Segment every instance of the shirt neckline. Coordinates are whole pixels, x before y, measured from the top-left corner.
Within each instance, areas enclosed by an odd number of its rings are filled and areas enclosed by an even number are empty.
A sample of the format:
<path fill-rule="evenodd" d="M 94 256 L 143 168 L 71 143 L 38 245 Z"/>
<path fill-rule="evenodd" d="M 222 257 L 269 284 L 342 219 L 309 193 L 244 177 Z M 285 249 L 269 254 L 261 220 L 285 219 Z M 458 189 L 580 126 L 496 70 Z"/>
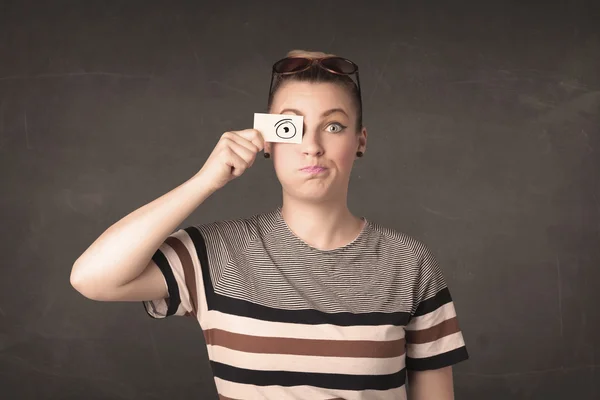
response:
<path fill-rule="evenodd" d="M 278 206 L 274 212 L 276 218 L 279 224 L 285 232 L 286 235 L 298 244 L 310 250 L 310 251 L 325 254 L 332 254 L 350 249 L 358 245 L 366 235 L 370 227 L 370 221 L 364 216 L 359 217 L 364 223 L 362 229 L 354 239 L 346 244 L 332 249 L 320 249 L 309 244 L 293 232 L 283 217 L 282 211 L 282 207 Z"/>

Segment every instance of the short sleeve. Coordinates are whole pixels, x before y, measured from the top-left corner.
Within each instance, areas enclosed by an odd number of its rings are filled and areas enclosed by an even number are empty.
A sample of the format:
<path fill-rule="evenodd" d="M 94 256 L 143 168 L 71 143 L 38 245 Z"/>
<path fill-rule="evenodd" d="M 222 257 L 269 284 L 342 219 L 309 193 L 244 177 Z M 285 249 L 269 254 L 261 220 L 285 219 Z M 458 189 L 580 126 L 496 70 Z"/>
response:
<path fill-rule="evenodd" d="M 197 282 L 200 277 L 199 251 L 203 251 L 198 240 L 199 232 L 196 227 L 189 227 L 177 231 L 169 236 L 161 245 L 154 254 L 152 258 L 163 274 L 168 291 L 167 298 L 142 301 L 147 313 L 154 318 L 164 318 L 170 316 L 196 316 L 198 308 L 198 287 Z"/>
<path fill-rule="evenodd" d="M 405 328 L 406 334 L 406 364 L 407 370 L 419 371 L 443 368 L 465 360 L 469 358 L 463 335 L 459 326 L 455 307 L 441 270 L 436 259 L 425 245 L 418 243 L 416 250 L 419 267 L 418 286 L 415 291 L 414 311 L 409 322 Z"/>

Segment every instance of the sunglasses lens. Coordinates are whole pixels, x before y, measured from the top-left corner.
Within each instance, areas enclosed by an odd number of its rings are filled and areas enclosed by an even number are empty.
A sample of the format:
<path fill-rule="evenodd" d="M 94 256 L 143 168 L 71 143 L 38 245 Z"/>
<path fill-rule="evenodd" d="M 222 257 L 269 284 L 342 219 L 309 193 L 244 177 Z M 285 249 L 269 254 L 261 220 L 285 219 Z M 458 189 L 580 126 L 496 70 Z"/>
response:
<path fill-rule="evenodd" d="M 280 73 L 291 73 L 296 72 L 305 68 L 309 65 L 311 61 L 305 58 L 286 58 L 279 61 L 275 64 L 273 68 L 275 72 Z"/>
<path fill-rule="evenodd" d="M 322 65 L 331 70 L 337 73 L 344 74 L 354 74 L 357 70 L 357 66 L 350 61 L 340 57 L 334 57 L 330 58 L 326 58 L 321 61 Z"/>

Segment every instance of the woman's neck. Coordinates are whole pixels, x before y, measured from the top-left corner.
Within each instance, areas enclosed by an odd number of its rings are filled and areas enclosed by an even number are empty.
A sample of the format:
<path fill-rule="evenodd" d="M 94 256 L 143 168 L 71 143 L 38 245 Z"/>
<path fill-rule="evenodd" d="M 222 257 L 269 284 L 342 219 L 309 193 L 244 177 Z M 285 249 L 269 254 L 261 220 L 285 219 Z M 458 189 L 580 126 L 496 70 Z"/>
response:
<path fill-rule="evenodd" d="M 287 198 L 284 202 L 281 210 L 283 219 L 295 235 L 311 246 L 323 250 L 330 250 L 344 246 L 356 239 L 362 230 L 365 222 L 351 213 L 346 204 L 334 203 L 308 203 Z"/>

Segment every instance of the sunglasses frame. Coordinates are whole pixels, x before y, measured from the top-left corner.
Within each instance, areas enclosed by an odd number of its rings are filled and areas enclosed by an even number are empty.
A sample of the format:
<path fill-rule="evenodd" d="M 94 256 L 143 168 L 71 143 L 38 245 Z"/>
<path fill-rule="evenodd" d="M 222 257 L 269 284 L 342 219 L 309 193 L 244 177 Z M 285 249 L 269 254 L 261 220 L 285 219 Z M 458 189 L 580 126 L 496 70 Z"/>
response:
<path fill-rule="evenodd" d="M 302 57 L 286 57 L 277 61 L 273 64 L 270 84 L 269 95 L 271 95 L 273 82 L 275 75 L 291 75 L 303 72 L 311 68 L 315 65 L 333 74 L 347 76 L 356 75 L 356 83 L 361 111 L 362 109 L 362 98 L 358 65 L 348 59 L 337 56 L 327 56 L 325 57 L 316 58 Z M 307 64 L 304 68 L 288 72 L 280 72 L 276 70 L 276 66 L 284 60 L 293 60 L 295 59 L 307 60 Z M 322 61 L 331 59 L 338 59 L 344 62 L 348 63 L 354 67 L 354 71 L 349 73 L 338 72 L 324 65 Z"/>

